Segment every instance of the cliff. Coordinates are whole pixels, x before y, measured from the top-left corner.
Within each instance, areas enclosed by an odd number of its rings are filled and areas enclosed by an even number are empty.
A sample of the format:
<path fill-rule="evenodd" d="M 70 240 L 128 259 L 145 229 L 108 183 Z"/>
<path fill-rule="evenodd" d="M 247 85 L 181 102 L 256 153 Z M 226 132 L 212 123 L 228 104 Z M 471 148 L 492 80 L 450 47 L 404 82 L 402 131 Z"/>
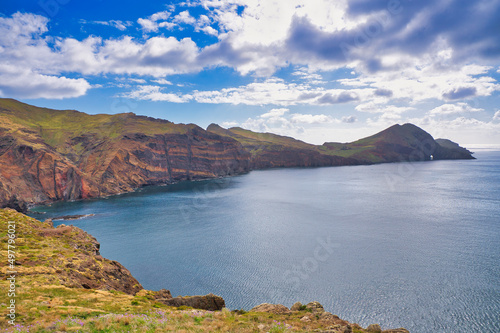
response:
<path fill-rule="evenodd" d="M 72 110 L 59 111 L 32 106 L 10 99 L 0 99 L 0 207 L 9 207 L 24 212 L 29 205 L 65 200 L 85 199 L 129 192 L 146 185 L 168 184 L 184 180 L 208 179 L 245 173 L 251 170 L 279 167 L 310 167 L 351 165 L 406 161 L 421 161 L 433 159 L 466 159 L 473 158 L 470 152 L 447 140 L 436 141 L 426 132 L 411 124 L 395 125 L 373 136 L 350 143 L 326 143 L 322 145 L 313 145 L 291 138 L 268 133 L 257 133 L 239 128 L 224 129 L 214 123 L 205 130 L 193 124 L 175 124 L 168 121 L 135 115 L 131 113 L 111 115 L 102 114 L 90 115 Z"/>
<path fill-rule="evenodd" d="M 25 210 L 27 204 L 44 203 L 62 200 L 84 199 L 132 191 L 144 185 L 167 184 L 179 181 L 219 177 L 249 172 L 249 155 L 237 141 L 206 131 L 195 125 L 174 124 L 170 122 L 131 114 L 105 115 L 89 115 L 75 111 L 61 111 L 39 108 L 8 99 L 0 99 L 0 207 L 9 207 L 19 210 Z"/>
<path fill-rule="evenodd" d="M 282 305 L 272 304 L 261 304 L 247 312 L 243 310 L 230 311 L 226 309 L 224 300 L 216 295 L 173 297 L 168 290 L 153 291 L 145 290 L 126 268 L 117 262 L 102 257 L 99 253 L 100 245 L 95 238 L 76 227 L 63 225 L 53 229 L 51 221 L 41 222 L 10 209 L 0 209 L 0 242 L 11 245 L 12 252 L 8 254 L 6 245 L 2 250 L 2 258 L 8 259 L 11 253 L 12 264 L 3 265 L 0 271 L 0 284 L 3 291 L 11 290 L 15 296 L 6 292 L 0 295 L 0 304 L 14 304 L 13 317 L 3 316 L 0 320 L 0 328 L 7 332 L 49 332 L 53 331 L 104 332 L 146 331 L 157 332 L 203 331 L 212 332 L 280 332 L 290 330 L 298 332 L 328 332 L 347 333 L 382 332 L 379 325 L 371 325 L 365 329 L 358 325 L 350 323 L 324 310 L 318 302 L 312 302 L 303 306 L 299 303 L 294 304 L 290 309 Z M 382 331 L 388 333 L 408 333 L 405 329 Z"/>

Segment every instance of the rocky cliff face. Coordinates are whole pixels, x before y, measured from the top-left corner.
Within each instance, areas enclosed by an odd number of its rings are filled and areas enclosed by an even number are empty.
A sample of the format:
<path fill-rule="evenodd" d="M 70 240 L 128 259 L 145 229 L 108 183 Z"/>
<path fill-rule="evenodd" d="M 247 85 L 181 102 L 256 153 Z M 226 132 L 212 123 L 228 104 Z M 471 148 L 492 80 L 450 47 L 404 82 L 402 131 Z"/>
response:
<path fill-rule="evenodd" d="M 214 178 L 244 173 L 254 169 L 281 167 L 309 167 L 351 165 L 406 161 L 418 161 L 434 159 L 458 159 L 473 158 L 470 152 L 447 140 L 436 141 L 426 132 L 411 124 L 395 125 L 373 136 L 351 143 L 326 143 L 320 147 L 291 138 L 268 133 L 257 133 L 239 128 L 224 129 L 214 123 L 205 130 L 195 125 L 174 124 L 168 121 L 130 114 L 104 115 L 90 115 L 72 110 L 60 111 L 35 107 L 9 99 L 0 99 L 0 207 L 10 207 L 24 212 L 29 204 L 38 204 L 64 200 L 77 200 L 129 192 L 146 185 L 167 184 L 179 181 Z"/>
<path fill-rule="evenodd" d="M 208 132 L 195 125 L 178 125 L 165 121 L 142 117 L 131 114 L 91 116 L 74 111 L 57 111 L 37 108 L 11 100 L 0 100 L 0 207 L 9 207 L 22 211 L 26 209 L 26 204 L 45 203 L 54 201 L 83 199 L 132 191 L 144 185 L 167 184 L 179 181 L 220 177 L 248 172 L 250 168 L 249 154 L 236 140 Z"/>

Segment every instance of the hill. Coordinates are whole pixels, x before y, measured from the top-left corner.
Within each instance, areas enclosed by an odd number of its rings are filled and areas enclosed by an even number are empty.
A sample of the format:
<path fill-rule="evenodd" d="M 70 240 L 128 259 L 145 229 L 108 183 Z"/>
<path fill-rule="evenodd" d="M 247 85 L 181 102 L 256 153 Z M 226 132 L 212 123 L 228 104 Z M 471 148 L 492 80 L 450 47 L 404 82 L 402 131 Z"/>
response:
<path fill-rule="evenodd" d="M 132 191 L 142 186 L 173 183 L 178 181 L 214 178 L 240 174 L 256 169 L 280 167 L 310 167 L 351 165 L 406 161 L 424 161 L 432 159 L 468 159 L 473 158 L 470 152 L 447 140 L 436 141 L 425 131 L 411 124 L 395 125 L 373 136 L 350 143 L 326 143 L 322 145 L 313 145 L 288 137 L 267 133 L 257 133 L 240 128 L 225 129 L 213 123 L 205 130 L 194 124 L 177 124 L 164 120 L 141 116 L 130 113 L 111 115 L 104 114 L 90 115 L 72 110 L 54 110 L 32 106 L 12 99 L 0 99 L 0 207 L 10 207 L 20 211 L 26 211 L 28 205 L 106 196 Z"/>

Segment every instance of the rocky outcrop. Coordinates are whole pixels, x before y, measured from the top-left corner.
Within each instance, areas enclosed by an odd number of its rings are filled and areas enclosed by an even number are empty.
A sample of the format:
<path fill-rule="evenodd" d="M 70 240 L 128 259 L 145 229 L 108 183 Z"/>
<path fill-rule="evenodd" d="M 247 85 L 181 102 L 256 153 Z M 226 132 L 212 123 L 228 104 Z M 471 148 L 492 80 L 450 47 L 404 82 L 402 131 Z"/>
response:
<path fill-rule="evenodd" d="M 187 296 L 183 297 L 181 296 L 168 299 L 164 299 L 158 300 L 164 304 L 175 307 L 186 306 L 198 309 L 213 311 L 218 311 L 225 307 L 225 302 L 223 298 L 210 293 L 210 294 L 203 296 Z"/>
<path fill-rule="evenodd" d="M 291 313 L 290 309 L 283 305 L 279 304 L 262 303 L 262 304 L 256 306 L 249 311 L 254 312 L 264 312 L 278 314 L 287 314 Z"/>
<path fill-rule="evenodd" d="M 210 293 L 210 294 L 202 296 L 184 296 L 172 297 L 171 292 L 168 290 L 162 289 L 158 291 L 143 290 L 139 291 L 136 295 L 137 296 L 147 297 L 148 299 L 155 300 L 169 306 L 178 307 L 184 306 L 185 307 L 191 307 L 195 309 L 214 311 L 218 311 L 225 307 L 225 302 L 223 298 Z"/>
<path fill-rule="evenodd" d="M 119 263 L 102 257 L 99 252 L 100 245 L 95 238 L 77 227 L 61 225 L 54 229 L 51 221 L 41 222 L 21 214 L 11 209 L 2 209 L 0 213 L 0 221 L 16 221 L 16 235 L 18 246 L 29 247 L 30 256 L 25 255 L 16 257 L 18 276 L 48 276 L 52 279 L 56 278 L 61 285 L 72 288 L 111 290 L 120 291 L 132 295 L 144 288 L 131 274 L 128 270 Z M 2 275 L 7 267 L 3 267 Z"/>
<path fill-rule="evenodd" d="M 296 302 L 289 310 L 285 305 L 277 304 L 264 303 L 254 307 L 249 311 L 254 312 L 260 312 L 285 315 L 294 315 L 298 313 L 303 317 L 299 318 L 301 322 L 308 323 L 318 322 L 325 326 L 329 327 L 329 329 L 320 332 L 327 333 L 350 333 L 354 332 L 379 333 L 409 333 L 409 331 L 403 328 L 384 330 L 382 331 L 379 324 L 371 324 L 365 330 L 359 324 L 353 324 L 341 319 L 337 316 L 325 311 L 323 306 L 319 302 L 313 301 L 304 306 L 300 302 Z"/>

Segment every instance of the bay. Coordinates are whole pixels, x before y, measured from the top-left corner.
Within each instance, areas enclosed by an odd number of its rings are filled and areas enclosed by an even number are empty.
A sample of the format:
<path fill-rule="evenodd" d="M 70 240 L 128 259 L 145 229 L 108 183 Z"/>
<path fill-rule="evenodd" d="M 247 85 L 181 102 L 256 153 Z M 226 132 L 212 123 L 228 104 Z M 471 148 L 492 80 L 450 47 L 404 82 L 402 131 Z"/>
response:
<path fill-rule="evenodd" d="M 137 192 L 101 199 L 61 203 L 34 208 L 31 215 L 40 219 L 66 215 L 96 214 L 82 220 L 54 222 L 76 225 L 96 237 L 101 244 L 101 255 L 118 261 L 128 268 L 147 290 L 170 289 L 174 296 L 214 293 L 224 297 L 227 307 L 248 309 L 263 302 L 278 303 L 290 306 L 295 302 L 319 301 L 329 311 L 346 320 L 366 326 L 378 322 L 384 328 L 404 327 L 415 333 L 442 332 L 500 332 L 500 151 L 480 151 L 475 154 L 478 160 L 385 164 L 366 166 L 279 169 L 258 171 L 236 177 L 196 182 L 185 182 L 169 186 L 145 188 Z"/>

